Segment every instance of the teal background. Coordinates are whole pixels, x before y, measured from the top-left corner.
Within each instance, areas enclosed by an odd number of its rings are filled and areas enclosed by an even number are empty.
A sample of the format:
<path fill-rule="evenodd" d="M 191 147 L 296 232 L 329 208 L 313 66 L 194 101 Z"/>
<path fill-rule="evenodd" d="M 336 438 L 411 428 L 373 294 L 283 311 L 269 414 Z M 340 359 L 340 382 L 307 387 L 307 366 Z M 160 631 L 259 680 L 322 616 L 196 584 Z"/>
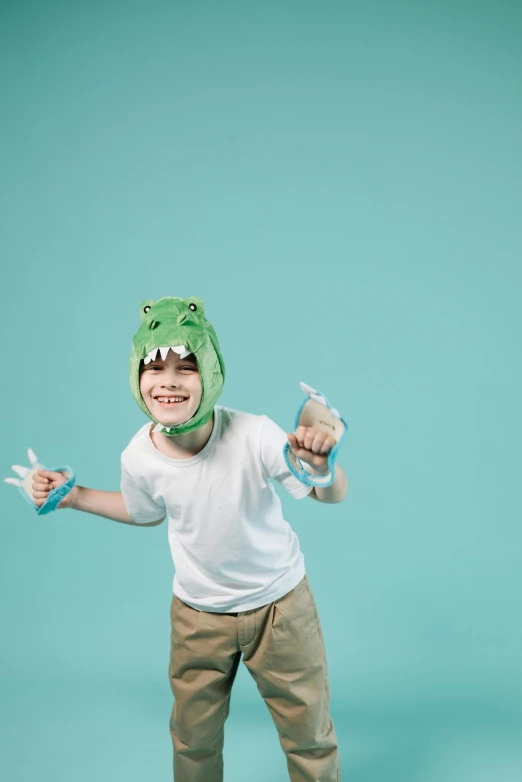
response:
<path fill-rule="evenodd" d="M 522 779 L 521 480 L 521 134 L 521 5 L 514 2 L 147 2 L 21 2 L 0 3 L 2 356 L 0 465 L 5 478 L 12 463 L 26 464 L 29 445 L 46 465 L 73 464 L 80 485 L 117 491 L 120 453 L 145 419 L 129 393 L 128 360 L 140 302 L 147 297 L 199 295 L 219 336 L 228 371 L 222 404 L 270 416 L 288 431 L 301 398 L 300 379 L 324 391 L 351 425 L 338 459 L 351 482 L 347 500 L 334 507 L 282 496 L 285 515 L 299 536 L 326 639 L 333 717 L 339 740 L 343 780 L 361 782 L 514 782 Z M 168 725 L 172 701 L 167 674 L 172 567 L 165 526 L 141 530 L 68 510 L 39 518 L 12 487 L 2 483 L 0 534 L 0 755 L 5 781 L 170 780 L 172 755 Z M 278 782 L 288 779 L 284 757 L 268 711 L 243 665 L 234 688 L 225 741 L 226 782 Z"/>

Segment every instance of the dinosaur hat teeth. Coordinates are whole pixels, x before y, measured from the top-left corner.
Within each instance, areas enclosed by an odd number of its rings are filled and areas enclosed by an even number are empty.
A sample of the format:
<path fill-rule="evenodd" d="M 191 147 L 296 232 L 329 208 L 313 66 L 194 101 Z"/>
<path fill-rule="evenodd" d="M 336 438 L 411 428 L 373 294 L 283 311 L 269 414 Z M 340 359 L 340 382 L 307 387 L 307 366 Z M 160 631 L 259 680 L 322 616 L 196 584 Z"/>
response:
<path fill-rule="evenodd" d="M 165 434 L 175 435 L 191 431 L 203 425 L 211 418 L 214 406 L 221 393 L 225 376 L 225 368 L 216 333 L 204 314 L 204 304 L 197 296 L 186 299 L 171 297 L 163 297 L 157 301 L 145 300 L 140 306 L 141 325 L 133 339 L 130 364 L 130 378 L 131 390 L 137 404 L 148 417 L 161 427 Z M 140 389 L 140 368 L 142 360 L 145 366 L 156 360 L 159 354 L 164 362 L 170 349 L 182 359 L 193 353 L 196 359 L 201 380 L 202 392 L 200 405 L 190 420 L 177 426 L 165 427 L 154 418 L 144 402 Z"/>
<path fill-rule="evenodd" d="M 192 352 L 183 345 L 176 346 L 163 346 L 154 348 L 145 356 L 143 360 L 145 365 L 156 359 L 158 350 L 159 351 L 162 359 L 164 361 L 168 353 L 169 349 L 175 352 L 179 355 L 181 359 L 185 358 Z"/>

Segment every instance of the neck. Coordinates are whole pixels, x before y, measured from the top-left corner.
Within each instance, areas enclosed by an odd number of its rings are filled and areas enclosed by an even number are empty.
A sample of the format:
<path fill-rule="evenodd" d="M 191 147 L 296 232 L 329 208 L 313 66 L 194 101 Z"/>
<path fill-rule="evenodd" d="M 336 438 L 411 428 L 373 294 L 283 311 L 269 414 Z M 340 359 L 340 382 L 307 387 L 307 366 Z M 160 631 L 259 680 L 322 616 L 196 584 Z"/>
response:
<path fill-rule="evenodd" d="M 185 459 L 195 455 L 203 449 L 209 440 L 212 433 L 214 424 L 215 412 L 213 412 L 211 419 L 203 426 L 190 432 L 185 433 L 173 436 L 169 436 L 162 432 L 153 433 L 152 436 L 157 444 L 161 443 L 162 447 L 170 451 L 174 458 Z"/>

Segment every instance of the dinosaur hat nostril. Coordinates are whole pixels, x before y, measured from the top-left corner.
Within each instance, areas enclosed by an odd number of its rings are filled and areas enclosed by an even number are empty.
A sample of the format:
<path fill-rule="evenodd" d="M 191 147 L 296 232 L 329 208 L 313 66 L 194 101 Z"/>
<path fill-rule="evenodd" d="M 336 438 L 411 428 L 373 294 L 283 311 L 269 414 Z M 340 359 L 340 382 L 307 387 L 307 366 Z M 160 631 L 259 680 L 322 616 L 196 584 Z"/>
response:
<path fill-rule="evenodd" d="M 177 319 L 177 323 L 178 325 L 182 325 L 187 319 L 187 315 L 186 313 L 181 313 L 178 317 Z"/>

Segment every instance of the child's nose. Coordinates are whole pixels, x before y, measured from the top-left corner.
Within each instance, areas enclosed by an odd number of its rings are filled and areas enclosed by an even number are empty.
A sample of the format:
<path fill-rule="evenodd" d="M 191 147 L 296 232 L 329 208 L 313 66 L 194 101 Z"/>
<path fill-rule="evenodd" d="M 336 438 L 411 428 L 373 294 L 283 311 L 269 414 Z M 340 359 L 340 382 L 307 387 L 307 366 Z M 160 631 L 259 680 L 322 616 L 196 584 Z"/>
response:
<path fill-rule="evenodd" d="M 176 371 L 172 369 L 166 371 L 164 378 L 164 385 L 179 385 L 179 377 Z"/>

